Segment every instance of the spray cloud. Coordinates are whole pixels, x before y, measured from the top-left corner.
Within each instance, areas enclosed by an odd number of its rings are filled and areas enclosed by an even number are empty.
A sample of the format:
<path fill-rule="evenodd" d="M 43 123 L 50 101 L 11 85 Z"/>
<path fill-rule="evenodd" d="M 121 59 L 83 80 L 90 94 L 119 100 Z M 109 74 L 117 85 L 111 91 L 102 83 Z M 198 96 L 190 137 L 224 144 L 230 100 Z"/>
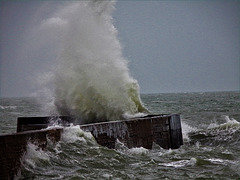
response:
<path fill-rule="evenodd" d="M 121 119 L 127 116 L 142 112 L 146 112 L 146 110 L 142 105 L 139 95 L 139 87 L 137 81 L 130 76 L 126 59 L 123 58 L 122 53 L 121 46 L 117 37 L 117 31 L 113 24 L 112 13 L 114 9 L 115 1 L 79 1 L 73 2 L 67 4 L 56 12 L 49 18 L 42 21 L 42 27 L 58 35 L 61 40 L 60 53 L 54 76 L 54 103 L 59 113 L 63 115 L 69 115 L 79 117 L 85 122 L 101 121 Z"/>

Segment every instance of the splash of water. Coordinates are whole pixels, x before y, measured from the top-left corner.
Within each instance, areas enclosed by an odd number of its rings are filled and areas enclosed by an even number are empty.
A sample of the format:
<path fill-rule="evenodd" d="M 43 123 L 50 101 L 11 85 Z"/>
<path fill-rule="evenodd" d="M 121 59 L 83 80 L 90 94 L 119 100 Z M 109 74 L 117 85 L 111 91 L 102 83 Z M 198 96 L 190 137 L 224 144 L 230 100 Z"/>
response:
<path fill-rule="evenodd" d="M 76 116 L 86 122 L 113 120 L 124 118 L 126 115 L 133 115 L 140 112 L 148 112 L 143 106 L 139 94 L 139 87 L 137 81 L 130 76 L 127 64 L 127 60 L 123 58 L 122 53 L 121 46 L 117 37 L 117 31 L 113 24 L 112 13 L 114 9 L 115 2 L 111 1 L 82 1 L 78 2 L 71 2 L 57 12 L 51 17 L 42 22 L 42 27 L 50 29 L 54 28 L 57 30 L 62 43 L 60 56 L 59 56 L 57 69 L 54 77 L 55 91 L 55 98 L 54 103 L 60 114 L 67 115 Z"/>

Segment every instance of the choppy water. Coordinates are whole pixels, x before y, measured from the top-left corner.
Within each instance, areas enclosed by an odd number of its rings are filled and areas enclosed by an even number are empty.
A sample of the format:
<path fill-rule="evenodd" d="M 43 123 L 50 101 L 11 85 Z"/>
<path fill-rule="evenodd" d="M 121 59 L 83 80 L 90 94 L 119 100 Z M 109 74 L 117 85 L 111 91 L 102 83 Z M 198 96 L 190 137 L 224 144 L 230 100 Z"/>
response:
<path fill-rule="evenodd" d="M 184 144 L 180 149 L 174 150 L 165 150 L 156 145 L 150 150 L 142 148 L 136 148 L 128 149 L 118 141 L 116 149 L 108 149 L 97 144 L 91 134 L 84 132 L 77 126 L 65 128 L 61 141 L 56 144 L 49 143 L 46 150 L 37 150 L 35 145 L 29 143 L 28 151 L 23 158 L 23 165 L 20 179 L 240 179 L 240 93 L 236 92 L 218 92 L 214 93 L 188 93 L 166 94 L 148 94 L 142 95 L 142 99 L 146 107 L 155 114 L 166 113 L 177 113 L 181 114 L 183 132 L 184 136 Z M 0 102 L 0 130 L 1 134 L 15 132 L 16 126 L 16 118 L 19 116 L 33 116 L 46 115 L 40 109 L 36 99 L 32 98 L 2 98 Z"/>

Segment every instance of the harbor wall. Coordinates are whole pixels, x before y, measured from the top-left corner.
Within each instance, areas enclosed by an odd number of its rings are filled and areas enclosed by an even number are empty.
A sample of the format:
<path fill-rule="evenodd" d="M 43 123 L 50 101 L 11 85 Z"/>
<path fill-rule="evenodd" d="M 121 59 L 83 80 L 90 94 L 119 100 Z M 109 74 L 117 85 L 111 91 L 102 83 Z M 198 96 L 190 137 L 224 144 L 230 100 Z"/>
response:
<path fill-rule="evenodd" d="M 151 150 L 153 142 L 166 149 L 178 149 L 183 143 L 180 116 L 176 114 L 174 115 L 151 115 L 141 118 L 127 120 L 106 122 L 90 124 L 84 124 L 80 125 L 81 129 L 92 133 L 98 143 L 103 146 L 110 148 L 114 148 L 117 140 L 118 140 L 125 144 L 128 148 L 139 147 L 143 147 Z M 0 135 L 0 179 L 14 179 L 18 172 L 21 166 L 21 158 L 26 151 L 27 143 L 30 142 L 37 144 L 39 147 L 44 149 L 47 145 L 47 138 L 48 138 L 55 142 L 60 141 L 63 128 L 44 129 L 50 125 L 57 124 L 62 124 L 63 126 L 67 126 L 71 123 L 78 124 L 79 120 L 69 117 L 61 116 L 63 117 L 19 117 L 17 124 L 17 133 L 4 135 Z"/>
<path fill-rule="evenodd" d="M 0 179 L 3 180 L 14 180 L 21 166 L 21 159 L 24 154 L 26 151 L 28 142 L 34 143 L 43 149 L 46 147 L 47 143 L 47 138 L 51 139 L 51 141 L 55 142 L 60 140 L 61 136 L 62 128 L 55 128 L 57 129 L 46 130 L 24 131 L 26 132 L 16 133 L 12 134 L 0 135 Z"/>
<path fill-rule="evenodd" d="M 149 115 L 144 117 L 133 119 L 127 120 L 103 122 L 99 123 L 87 124 L 80 124 L 81 121 L 75 118 L 65 116 L 53 117 L 19 117 L 17 124 L 17 132 L 42 129 L 48 127 L 49 124 L 60 124 L 67 127 L 70 123 L 79 124 L 83 130 L 88 131 L 92 133 L 96 140 L 100 145 L 105 146 L 109 148 L 114 148 L 116 140 L 117 139 L 124 143 L 128 148 L 137 147 L 143 147 L 151 150 L 152 145 L 154 142 L 159 145 L 163 148 L 168 149 L 170 148 L 175 149 L 180 147 L 183 142 L 182 137 L 182 133 L 180 116 L 176 114 L 171 115 Z"/>

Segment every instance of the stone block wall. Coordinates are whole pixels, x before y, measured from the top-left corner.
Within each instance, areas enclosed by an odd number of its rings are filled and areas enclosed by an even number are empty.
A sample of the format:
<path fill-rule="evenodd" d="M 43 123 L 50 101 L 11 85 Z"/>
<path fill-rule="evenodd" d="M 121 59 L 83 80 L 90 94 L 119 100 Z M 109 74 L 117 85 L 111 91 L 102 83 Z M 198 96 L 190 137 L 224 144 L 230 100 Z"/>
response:
<path fill-rule="evenodd" d="M 179 148 L 183 143 L 180 116 L 178 115 L 164 115 L 160 116 L 154 116 L 142 118 L 120 121 L 115 121 L 103 123 L 99 123 L 83 125 L 80 126 L 83 130 L 91 132 L 99 144 L 106 147 L 113 148 L 115 147 L 115 143 L 117 139 L 123 143 L 129 148 L 136 147 L 143 147 L 148 149 L 152 148 L 153 143 L 155 143 L 166 149 L 172 148 L 173 149 Z"/>
<path fill-rule="evenodd" d="M 127 120 L 106 122 L 90 124 L 80 125 L 81 129 L 91 132 L 92 134 L 100 145 L 110 148 L 114 148 L 117 139 L 123 143 L 129 148 L 138 147 L 143 147 L 148 149 L 152 148 L 153 143 L 155 143 L 166 149 L 172 148 L 173 149 L 179 148 L 183 144 L 180 115 L 151 115 L 141 118 Z M 48 125 L 57 121 L 61 122 L 64 126 L 70 123 L 79 122 L 78 120 L 70 117 L 20 117 L 18 121 L 17 133 L 4 135 L 0 135 L 0 180 L 10 180 L 14 178 L 21 166 L 21 158 L 25 152 L 28 142 L 36 143 L 39 147 L 44 148 L 47 144 L 47 138 L 49 138 L 53 141 L 59 141 L 61 138 L 62 128 L 48 129 L 41 129 L 47 127 Z"/>
<path fill-rule="evenodd" d="M 46 147 L 47 143 L 47 138 L 49 138 L 53 141 L 59 141 L 61 136 L 62 128 L 57 128 L 59 129 L 43 130 L 29 131 L 18 133 L 4 135 L 0 135 L 0 180 L 12 180 L 16 176 L 21 165 L 21 159 L 24 153 L 26 152 L 27 144 L 29 142 L 37 144 L 38 146 L 42 148 Z"/>

